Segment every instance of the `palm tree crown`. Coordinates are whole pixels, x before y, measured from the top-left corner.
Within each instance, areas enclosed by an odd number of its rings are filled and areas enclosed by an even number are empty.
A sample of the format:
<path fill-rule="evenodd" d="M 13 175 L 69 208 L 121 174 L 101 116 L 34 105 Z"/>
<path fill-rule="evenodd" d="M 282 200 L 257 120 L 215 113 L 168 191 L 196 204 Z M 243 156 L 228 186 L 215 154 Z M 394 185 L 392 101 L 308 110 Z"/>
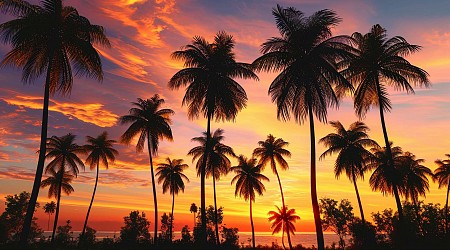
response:
<path fill-rule="evenodd" d="M 446 154 L 446 156 L 449 158 L 446 160 L 436 160 L 435 162 L 438 166 L 438 167 L 434 172 L 435 180 L 437 180 L 440 188 L 448 186 L 450 182 L 450 154 Z"/>
<path fill-rule="evenodd" d="M 86 136 L 86 139 L 88 144 L 84 145 L 84 148 L 88 154 L 88 156 L 86 159 L 86 163 L 90 168 L 92 170 L 96 168 L 100 162 L 101 162 L 106 169 L 108 169 L 110 163 L 114 162 L 117 155 L 118 155 L 118 151 L 113 148 L 113 144 L 117 141 L 108 139 L 108 133 L 105 131 L 100 134 L 100 135 L 96 137 Z"/>
<path fill-rule="evenodd" d="M 235 172 L 236 176 L 233 178 L 231 183 L 236 185 L 235 194 L 237 196 L 243 197 L 245 201 L 255 201 L 256 194 L 262 195 L 265 190 L 264 183 L 263 185 L 262 181 L 269 181 L 269 179 L 261 173 L 262 164 L 257 164 L 257 160 L 254 158 L 248 159 L 241 154 L 238 158 L 239 166 L 233 166 L 230 170 Z"/>
<path fill-rule="evenodd" d="M 282 232 L 283 238 L 285 233 L 289 236 L 289 241 L 290 249 L 292 249 L 292 245 L 290 241 L 290 235 L 294 235 L 296 230 L 294 225 L 295 221 L 300 219 L 300 217 L 299 216 L 295 214 L 295 209 L 288 209 L 286 206 L 281 208 L 281 210 L 278 206 L 274 206 L 277 208 L 277 211 L 270 211 L 268 212 L 269 218 L 268 218 L 271 224 L 270 228 L 272 229 L 272 234 Z"/>
<path fill-rule="evenodd" d="M 47 174 L 50 176 L 41 182 L 41 188 L 49 187 L 48 196 L 49 198 L 53 197 L 57 199 L 58 199 L 59 195 L 59 186 L 61 182 L 61 191 L 67 195 L 70 195 L 74 190 L 72 186 L 70 184 L 73 180 L 74 179 L 74 175 L 72 175 L 70 171 L 58 170 L 57 172 L 52 168 L 47 171 Z"/>
<path fill-rule="evenodd" d="M 423 159 L 416 159 L 415 155 L 409 152 L 405 152 L 400 158 L 399 160 L 401 175 L 403 178 L 403 185 L 399 188 L 400 193 L 404 195 L 405 199 L 411 199 L 415 205 L 418 203 L 419 196 L 426 196 L 426 194 L 429 190 L 429 185 L 428 176 L 433 177 L 432 171 L 427 167 L 423 165 L 424 161 Z"/>
<path fill-rule="evenodd" d="M 280 166 L 282 170 L 286 170 L 289 168 L 288 164 L 284 158 L 285 157 L 291 157 L 290 151 L 284 148 L 290 144 L 281 138 L 276 138 L 270 133 L 265 141 L 259 141 L 257 145 L 261 146 L 253 150 L 253 156 L 259 157 L 259 164 L 261 164 L 263 168 L 268 164 L 270 164 L 271 168 L 274 173 L 277 173 L 276 164 Z"/>
<path fill-rule="evenodd" d="M 170 194 L 174 195 L 179 193 L 179 191 L 184 192 L 185 186 L 184 181 L 189 181 L 188 177 L 182 173 L 184 169 L 188 168 L 188 165 L 183 163 L 183 159 L 173 159 L 167 158 L 165 163 L 160 163 L 156 171 L 156 177 L 158 177 L 158 184 L 163 183 L 163 193 L 169 192 Z"/>
<path fill-rule="evenodd" d="M 81 154 L 85 154 L 85 149 L 74 142 L 76 136 L 70 133 L 61 137 L 53 136 L 47 139 L 46 154 L 46 158 L 51 160 L 46 167 L 45 172 L 50 173 L 49 171 L 53 170 L 57 172 L 60 170 L 67 171 L 76 177 L 79 172 L 79 166 L 84 170 L 85 165 L 78 155 Z"/>

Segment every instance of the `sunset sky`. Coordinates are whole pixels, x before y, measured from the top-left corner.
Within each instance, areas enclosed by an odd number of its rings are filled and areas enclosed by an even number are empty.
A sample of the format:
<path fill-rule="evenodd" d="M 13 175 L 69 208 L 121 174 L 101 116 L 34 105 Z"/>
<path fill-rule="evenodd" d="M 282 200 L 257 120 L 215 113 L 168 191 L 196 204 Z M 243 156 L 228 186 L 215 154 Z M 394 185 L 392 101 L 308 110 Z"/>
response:
<path fill-rule="evenodd" d="M 390 139 L 398 146 L 426 160 L 424 164 L 433 170 L 437 167 L 433 162 L 450 152 L 450 139 L 448 135 L 450 102 L 450 1 L 368 1 L 282 0 L 278 1 L 254 0 L 250 1 L 138 0 L 66 0 L 64 4 L 73 6 L 93 23 L 104 27 L 112 45 L 110 49 L 98 48 L 102 56 L 105 76 L 102 84 L 90 79 L 76 78 L 70 97 L 55 96 L 51 98 L 48 134 L 60 136 L 70 133 L 77 135 L 77 143 L 83 145 L 87 135 L 96 136 L 106 130 L 116 141 L 127 127 L 117 124 L 118 117 L 126 114 L 136 98 L 148 98 L 157 93 L 166 100 L 165 107 L 175 110 L 172 127 L 174 142 L 161 142 L 155 165 L 167 157 L 184 159 L 191 167 L 185 173 L 191 181 L 186 184 L 186 190 L 175 198 L 175 230 L 179 231 L 186 223 L 192 230 L 193 216 L 189 211 L 190 203 L 200 204 L 200 179 L 195 176 L 195 165 L 186 153 L 196 145 L 189 140 L 200 135 L 206 128 L 206 119 L 188 120 L 186 107 L 180 105 L 185 90 L 171 91 L 166 85 L 171 76 L 183 67 L 182 63 L 171 59 L 170 54 L 191 42 L 192 36 L 200 35 L 211 41 L 218 31 L 225 31 L 235 37 L 237 61 L 250 63 L 260 55 L 259 46 L 270 37 L 279 36 L 271 11 L 278 3 L 285 7 L 293 6 L 309 15 L 324 8 L 335 10 L 343 20 L 334 30 L 334 35 L 368 32 L 371 26 L 377 23 L 388 30 L 388 36 L 402 35 L 411 43 L 423 46 L 423 50 L 407 59 L 429 72 L 432 85 L 430 89 L 416 89 L 415 96 L 390 90 L 393 111 L 385 116 Z M 309 126 L 277 120 L 276 107 L 267 94 L 268 87 L 276 74 L 261 73 L 259 82 L 250 80 L 238 81 L 245 89 L 249 99 L 247 108 L 238 114 L 235 122 L 213 123 L 212 129 L 225 129 L 225 144 L 233 147 L 236 153 L 250 156 L 258 141 L 264 140 L 269 133 L 288 141 L 292 157 L 288 159 L 289 171 L 279 171 L 287 205 L 296 210 L 302 219 L 295 224 L 298 231 L 309 232 L 314 230 L 310 195 Z M 31 192 L 38 155 L 44 79 L 39 79 L 32 86 L 21 83 L 21 71 L 14 68 L 0 68 L 0 212 L 4 211 L 4 196 L 25 191 Z M 134 145 L 128 146 L 117 144 L 120 155 L 108 170 L 101 169 L 99 185 L 90 218 L 90 225 L 98 230 L 120 230 L 124 217 L 132 210 L 145 211 L 153 226 L 153 202 L 147 151 L 137 153 Z M 89 203 L 95 176 L 94 170 L 85 169 L 72 184 L 76 192 L 61 198 L 60 224 L 69 219 L 73 222 L 74 230 L 80 230 Z M 229 227 L 239 227 L 240 231 L 250 231 L 249 203 L 234 195 L 234 187 L 230 183 L 233 173 L 217 181 L 218 205 L 224 207 L 224 223 Z M 334 156 L 322 161 L 318 160 L 317 179 L 318 198 L 349 199 L 354 207 L 355 215 L 359 216 L 353 184 L 344 176 L 336 180 L 333 172 Z M 253 213 L 257 231 L 270 231 L 267 213 L 281 203 L 276 176 L 267 167 L 263 173 L 270 178 L 263 196 L 257 197 Z M 365 181 L 358 182 L 366 218 L 370 217 L 370 213 L 395 207 L 395 198 L 371 191 L 368 181 L 371 173 L 367 173 Z M 346 98 L 338 110 L 329 110 L 328 121 L 340 120 L 346 128 L 357 119 L 354 113 L 351 98 Z M 371 110 L 364 121 L 370 127 L 369 136 L 381 144 L 383 140 L 378 110 Z M 430 192 L 424 201 L 445 204 L 445 189 L 438 190 L 436 183 L 430 183 Z M 157 185 L 160 216 L 171 209 L 171 197 Z M 330 126 L 316 121 L 316 140 L 333 131 Z M 37 214 L 39 224 L 46 230 L 47 217 L 39 207 Z M 207 179 L 207 204 L 213 204 L 212 181 Z M 42 206 L 50 200 L 47 196 L 47 189 L 41 189 L 38 201 Z M 0 59 L 10 50 L 10 45 L 0 44 Z M 1 14 L 0 24 L 13 17 Z M 324 146 L 317 145 L 317 157 L 324 151 Z"/>

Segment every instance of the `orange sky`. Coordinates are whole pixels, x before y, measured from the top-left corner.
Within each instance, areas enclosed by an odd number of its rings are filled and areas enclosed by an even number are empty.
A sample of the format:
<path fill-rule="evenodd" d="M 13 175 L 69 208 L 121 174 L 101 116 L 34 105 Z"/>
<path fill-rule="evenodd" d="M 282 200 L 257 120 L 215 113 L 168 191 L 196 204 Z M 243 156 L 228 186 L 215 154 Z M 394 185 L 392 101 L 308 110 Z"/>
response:
<path fill-rule="evenodd" d="M 170 91 L 167 87 L 168 79 L 182 67 L 181 63 L 170 59 L 170 53 L 189 43 L 193 35 L 201 35 L 210 41 L 217 31 L 224 30 L 235 36 L 237 61 L 251 62 L 260 55 L 258 46 L 267 39 L 278 34 L 270 11 L 277 3 L 298 8 L 308 14 L 326 8 L 335 10 L 344 20 L 335 30 L 335 34 L 350 34 L 355 31 L 366 33 L 375 22 L 388 29 L 388 36 L 402 35 L 410 42 L 423 46 L 422 51 L 407 59 L 428 71 L 433 85 L 430 89 L 417 89 L 413 96 L 391 91 L 392 112 L 386 115 L 388 132 L 394 143 L 426 160 L 425 165 L 434 170 L 434 160 L 442 157 L 447 153 L 450 142 L 446 134 L 450 121 L 448 114 L 450 87 L 450 27 L 446 25 L 450 20 L 448 3 L 412 1 L 406 6 L 385 1 L 277 1 L 214 1 L 134 0 L 105 0 L 85 1 L 66 0 L 65 4 L 74 6 L 94 23 L 104 26 L 112 44 L 112 49 L 100 49 L 103 58 L 105 78 L 102 84 L 86 79 L 76 79 L 72 93 L 69 97 L 55 97 L 51 99 L 49 136 L 71 133 L 78 135 L 77 143 L 83 144 L 86 135 L 95 136 L 106 130 L 116 140 L 127 128 L 117 124 L 117 118 L 127 113 L 131 102 L 138 98 L 148 98 L 157 93 L 166 98 L 166 107 L 174 109 L 173 124 L 174 142 L 161 142 L 157 163 L 167 157 L 184 159 L 191 167 L 185 172 L 191 181 L 186 186 L 186 192 L 175 198 L 175 231 L 187 223 L 192 229 L 193 217 L 189 212 L 190 203 L 199 204 L 200 182 L 195 173 L 191 158 L 186 156 L 189 149 L 196 145 L 189 140 L 205 130 L 206 120 L 187 120 L 186 107 L 180 107 L 184 91 Z M 309 127 L 292 122 L 281 122 L 276 119 L 276 108 L 267 95 L 268 88 L 275 74 L 259 74 L 260 82 L 240 81 L 249 98 L 248 107 L 239 113 L 234 123 L 214 123 L 211 127 L 225 129 L 225 144 L 233 147 L 236 153 L 249 156 L 260 140 L 264 140 L 269 133 L 288 141 L 292 157 L 288 162 L 291 169 L 280 173 L 287 205 L 295 209 L 302 219 L 296 225 L 298 231 L 314 231 L 309 186 Z M 42 79 L 31 85 L 22 85 L 20 71 L 10 68 L 0 69 L 0 147 L 0 212 L 4 209 L 4 196 L 30 190 L 37 161 L 42 101 Z M 101 171 L 100 181 L 90 219 L 91 225 L 98 230 L 119 230 L 124 217 L 132 210 L 145 211 L 152 222 L 153 205 L 147 152 L 137 154 L 133 146 L 117 145 L 120 155 L 110 169 Z M 75 230 L 80 230 L 93 188 L 94 172 L 85 171 L 74 182 L 75 193 L 62 198 L 60 221 L 71 220 Z M 333 156 L 318 162 L 317 179 L 318 198 L 350 199 L 355 209 L 355 215 L 359 216 L 353 185 L 346 177 L 336 180 L 333 173 Z M 248 204 L 243 199 L 234 197 L 234 188 L 230 183 L 233 173 L 217 182 L 218 204 L 224 207 L 225 224 L 230 227 L 239 227 L 240 231 L 250 231 Z M 257 231 L 270 231 L 266 213 L 281 203 L 276 178 L 267 168 L 264 173 L 272 180 L 266 184 L 267 192 L 261 197 L 257 197 L 253 212 Z M 371 191 L 368 183 L 369 173 L 365 181 L 358 183 L 366 217 L 371 213 L 395 206 L 394 198 Z M 330 110 L 328 120 L 339 120 L 346 126 L 357 120 L 352 108 L 351 100 L 347 97 L 338 110 Z M 372 110 L 364 121 L 371 128 L 370 137 L 381 143 L 383 138 L 377 110 Z M 431 183 L 430 192 L 424 201 L 444 204 L 445 190 L 438 190 L 436 183 Z M 159 212 L 170 212 L 171 197 L 158 186 Z M 316 139 L 321 138 L 332 131 L 330 126 L 316 121 Z M 37 215 L 41 226 L 46 230 L 47 216 L 39 208 Z M 213 204 L 211 180 L 207 180 L 207 204 Z M 41 190 L 39 198 L 41 205 L 48 201 L 46 190 Z M 0 45 L 0 58 L 10 49 L 8 45 Z M 321 145 L 317 145 L 317 156 L 325 150 Z M 0 16 L 0 23 L 9 20 L 9 16 Z"/>

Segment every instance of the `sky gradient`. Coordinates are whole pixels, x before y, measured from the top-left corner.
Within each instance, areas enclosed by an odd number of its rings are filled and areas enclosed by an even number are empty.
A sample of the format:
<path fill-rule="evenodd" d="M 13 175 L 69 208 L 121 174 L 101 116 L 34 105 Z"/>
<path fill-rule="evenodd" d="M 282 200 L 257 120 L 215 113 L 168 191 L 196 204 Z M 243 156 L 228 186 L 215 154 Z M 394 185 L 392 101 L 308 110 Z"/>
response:
<path fill-rule="evenodd" d="M 70 132 L 77 135 L 77 143 L 83 145 L 87 135 L 96 136 L 105 130 L 116 141 L 127 127 L 117 124 L 118 117 L 126 114 L 136 98 L 148 98 L 157 93 L 166 100 L 165 107 L 175 110 L 172 127 L 174 142 L 161 142 L 156 164 L 167 157 L 184 159 L 190 166 L 186 173 L 190 180 L 186 185 L 186 191 L 175 198 L 175 230 L 179 231 L 185 223 L 192 228 L 193 215 L 188 212 L 191 203 L 200 204 L 200 179 L 196 177 L 194 164 L 186 154 L 195 144 L 189 139 L 200 135 L 206 128 L 206 119 L 188 120 L 186 107 L 180 106 L 185 90 L 171 91 L 166 85 L 171 76 L 183 67 L 182 63 L 171 59 L 169 54 L 190 42 L 193 36 L 204 36 L 209 42 L 218 31 L 225 31 L 235 37 L 237 61 L 250 63 L 260 55 L 259 46 L 270 37 L 279 36 L 271 11 L 278 3 L 285 7 L 293 6 L 309 15 L 316 11 L 327 8 L 336 11 L 343 21 L 334 29 L 334 35 L 368 32 L 371 26 L 378 23 L 387 30 L 388 36 L 401 35 L 411 43 L 423 46 L 420 52 L 408 58 L 414 64 L 428 71 L 433 86 L 428 89 L 416 89 L 416 95 L 409 95 L 390 89 L 393 111 L 385 115 L 389 138 L 398 146 L 426 160 L 424 164 L 434 171 L 434 160 L 443 158 L 449 151 L 450 140 L 448 136 L 450 99 L 450 25 L 450 2 L 436 1 L 315 1 L 242 1 L 108 0 L 67 0 L 64 4 L 73 6 L 93 23 L 104 26 L 112 45 L 110 49 L 98 48 L 102 56 L 105 76 L 102 84 L 90 79 L 75 78 L 71 96 L 53 96 L 50 101 L 48 136 L 61 136 Z M 261 73 L 259 82 L 249 80 L 239 81 L 246 91 L 249 99 L 246 109 L 239 113 L 235 122 L 213 123 L 212 129 L 225 129 L 225 144 L 233 147 L 236 153 L 250 156 L 258 141 L 264 140 L 269 133 L 288 142 L 292 157 L 288 159 L 289 171 L 279 171 L 287 206 L 296 210 L 301 219 L 296 225 L 297 231 L 314 231 L 310 194 L 309 127 L 291 121 L 283 122 L 277 120 L 276 107 L 270 100 L 266 90 L 276 74 Z M 0 211 L 4 211 L 4 196 L 31 190 L 37 162 L 42 111 L 43 78 L 30 85 L 22 84 L 20 70 L 8 67 L 0 70 Z M 145 211 L 152 223 L 153 204 L 147 151 L 137 154 L 134 145 L 127 146 L 118 144 L 119 156 L 109 170 L 101 169 L 98 189 L 90 218 L 90 225 L 98 230 L 120 230 L 124 217 L 132 210 Z M 61 198 L 60 224 L 69 219 L 73 222 L 74 230 L 80 230 L 89 202 L 96 173 L 86 168 L 73 183 L 75 193 Z M 344 175 L 337 181 L 333 173 L 334 156 L 317 162 L 317 189 L 319 198 L 349 199 L 354 207 L 355 215 L 360 216 L 352 183 Z M 250 231 L 249 204 L 240 198 L 235 198 L 231 178 L 235 175 L 231 173 L 217 182 L 218 205 L 224 207 L 224 223 L 229 227 L 239 227 L 241 231 Z M 267 167 L 264 173 L 272 180 L 266 184 L 267 192 L 261 197 L 257 197 L 253 214 L 257 231 L 270 231 L 266 213 L 281 204 L 276 176 Z M 395 208 L 395 198 L 371 191 L 368 183 L 369 173 L 364 181 L 359 181 L 360 193 L 366 216 L 389 207 Z M 346 126 L 357 120 L 350 97 L 341 102 L 339 110 L 329 110 L 328 121 L 338 120 Z M 378 110 L 371 110 L 364 121 L 370 128 L 369 135 L 382 145 L 383 140 Z M 438 190 L 436 183 L 431 183 L 425 202 L 445 203 L 445 189 Z M 157 185 L 160 214 L 170 212 L 171 198 Z M 331 126 L 316 121 L 316 140 L 333 131 Z M 47 218 L 40 207 L 36 214 L 42 227 L 46 229 Z M 48 201 L 47 190 L 41 189 L 38 201 L 42 206 Z M 211 179 L 207 183 L 207 204 L 213 204 Z M 0 44 L 0 59 L 10 50 L 9 45 Z M 324 146 L 317 144 L 317 157 L 324 151 Z M 0 15 L 0 23 L 10 20 L 11 16 Z"/>

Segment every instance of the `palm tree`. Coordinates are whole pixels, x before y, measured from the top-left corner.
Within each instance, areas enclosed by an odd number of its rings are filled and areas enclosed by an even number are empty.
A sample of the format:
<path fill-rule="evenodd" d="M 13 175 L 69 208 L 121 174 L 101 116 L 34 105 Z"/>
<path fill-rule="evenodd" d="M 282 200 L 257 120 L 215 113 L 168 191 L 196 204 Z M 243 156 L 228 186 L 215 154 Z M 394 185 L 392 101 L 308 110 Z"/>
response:
<path fill-rule="evenodd" d="M 290 249 L 293 249 L 291 242 L 290 235 L 294 235 L 296 230 L 294 224 L 294 223 L 301 218 L 295 214 L 295 209 L 289 209 L 289 211 L 287 207 L 282 207 L 281 209 L 277 206 L 275 206 L 278 211 L 268 211 L 269 219 L 271 223 L 272 235 L 276 233 L 282 232 L 282 243 L 285 250 L 284 241 L 284 234 L 287 233 L 288 241 Z"/>
<path fill-rule="evenodd" d="M 439 188 L 441 188 L 447 186 L 447 191 L 445 207 L 445 223 L 446 233 L 449 233 L 448 228 L 448 219 L 449 215 L 448 210 L 448 204 L 450 188 L 450 153 L 445 155 L 449 158 L 446 160 L 436 160 L 435 162 L 438 166 L 438 167 L 434 172 L 434 180 L 439 182 Z"/>
<path fill-rule="evenodd" d="M 90 167 L 91 170 L 96 169 L 96 176 L 94 188 L 89 207 L 86 216 L 81 236 L 82 239 L 85 233 L 88 221 L 89 216 L 94 199 L 97 187 L 98 181 L 100 162 L 101 161 L 104 167 L 108 170 L 109 162 L 114 162 L 117 154 L 118 156 L 118 151 L 113 148 L 113 144 L 117 141 L 108 139 L 108 133 L 105 131 L 95 138 L 87 135 L 86 139 L 88 144 L 84 146 L 85 149 L 88 155 L 86 162 Z"/>
<path fill-rule="evenodd" d="M 46 169 L 46 174 L 49 174 L 50 176 L 41 182 L 41 188 L 45 188 L 45 187 L 49 186 L 48 196 L 49 198 L 54 197 L 57 199 L 56 211 L 54 220 L 54 224 L 52 234 L 51 240 L 53 243 L 54 239 L 59 215 L 60 207 L 61 191 L 68 195 L 74 191 L 73 187 L 70 184 L 75 176 L 68 171 L 63 170 L 65 169 L 60 169 L 56 172 L 54 168 Z"/>
<path fill-rule="evenodd" d="M 31 83 L 45 73 L 46 77 L 44 92 L 42 123 L 41 130 L 40 151 L 33 187 L 24 222 L 20 243 L 25 244 L 28 237 L 44 168 L 45 152 L 47 134 L 49 97 L 57 93 L 64 95 L 71 93 L 73 81 L 73 70 L 76 75 L 86 76 L 101 81 L 103 77 L 102 65 L 100 57 L 94 45 L 110 46 L 109 42 L 104 33 L 103 27 L 91 24 L 87 18 L 80 15 L 74 7 L 64 6 L 62 0 L 41 0 L 41 6 L 31 4 L 26 1 L 0 0 L 0 12 L 7 13 L 17 17 L 16 19 L 0 24 L 0 36 L 5 43 L 11 44 L 12 50 L 6 54 L 5 58 L 1 61 L 0 66 L 11 65 L 22 68 L 22 81 Z"/>
<path fill-rule="evenodd" d="M 236 156 L 232 148 L 220 142 L 224 139 L 223 133 L 225 132 L 219 128 L 210 136 L 210 144 L 212 149 L 208 155 L 206 162 L 206 178 L 213 177 L 214 206 L 216 242 L 220 245 L 219 237 L 217 208 L 216 189 L 215 181 L 220 179 L 221 175 L 225 175 L 228 173 L 231 166 L 231 162 L 227 156 Z M 193 148 L 187 154 L 193 156 L 193 161 L 198 160 L 196 166 L 197 172 L 197 176 L 201 176 L 201 172 L 203 160 L 206 144 L 207 136 L 205 132 L 204 132 L 202 137 L 198 137 L 192 138 L 192 141 L 198 142 L 200 145 Z"/>
<path fill-rule="evenodd" d="M 158 184 L 163 183 L 163 194 L 168 191 L 173 195 L 172 202 L 172 207 L 171 220 L 169 232 L 170 234 L 169 236 L 172 241 L 172 234 L 174 211 L 174 205 L 175 195 L 178 195 L 179 191 L 184 192 L 185 186 L 184 181 L 190 182 L 189 181 L 188 177 L 182 173 L 184 169 L 188 168 L 188 165 L 183 163 L 183 159 L 173 159 L 167 158 L 166 161 L 168 163 L 163 163 L 159 164 L 156 170 L 156 175 L 158 178 Z"/>
<path fill-rule="evenodd" d="M 232 36 L 224 32 L 218 32 L 214 38 L 214 43 L 207 42 L 203 37 L 197 36 L 193 38 L 192 44 L 187 45 L 181 50 L 173 52 L 172 57 L 175 59 L 184 61 L 184 68 L 176 73 L 169 81 L 169 87 L 172 89 L 178 89 L 181 87 L 186 87 L 186 92 L 182 104 L 188 106 L 188 116 L 192 119 L 201 115 L 207 119 L 207 138 L 205 148 L 205 152 L 211 151 L 210 138 L 211 129 L 210 126 L 212 119 L 225 121 L 234 120 L 238 112 L 246 106 L 247 98 L 245 91 L 233 78 L 250 78 L 258 80 L 257 76 L 252 70 L 249 64 L 236 62 L 233 50 L 235 42 Z M 206 245 L 206 220 L 205 187 L 206 165 L 206 158 L 204 158 L 201 169 L 201 234 L 202 243 Z"/>
<path fill-rule="evenodd" d="M 378 106 L 385 143 L 386 152 L 389 160 L 388 165 L 394 169 L 394 157 L 389 142 L 384 116 L 384 112 L 389 112 L 392 106 L 388 96 L 387 85 L 409 93 L 415 93 L 410 83 L 412 83 L 417 86 L 429 87 L 428 73 L 424 70 L 409 63 L 404 57 L 420 50 L 421 46 L 409 44 L 402 36 L 397 36 L 387 39 L 387 35 L 386 30 L 377 24 L 372 27 L 370 32 L 364 35 L 360 33 L 356 32 L 352 35 L 356 46 L 359 51 L 356 56 L 349 64 L 348 68 L 341 73 L 357 85 L 354 97 L 354 105 L 356 113 L 360 118 L 364 118 L 368 110 L 373 106 Z M 403 217 L 402 207 L 398 190 L 394 187 L 393 189 L 401 222 Z"/>
<path fill-rule="evenodd" d="M 321 10 L 308 17 L 294 8 L 283 8 L 278 5 L 272 12 L 275 18 L 277 27 L 282 37 L 273 37 L 262 44 L 261 52 L 264 54 L 252 63 L 256 71 L 281 71 L 271 84 L 268 90 L 273 102 L 277 103 L 277 113 L 278 119 L 287 120 L 293 115 L 296 121 L 301 124 L 309 119 L 311 143 L 311 197 L 315 223 L 317 239 L 319 249 L 324 249 L 324 242 L 317 197 L 316 182 L 315 136 L 314 127 L 314 114 L 320 122 L 326 122 L 328 107 L 337 107 L 341 96 L 348 90 L 352 90 L 352 85 L 338 72 L 338 61 L 351 58 L 353 50 L 350 45 L 349 37 L 345 36 L 332 37 L 332 30 L 341 20 L 332 10 Z"/>
<path fill-rule="evenodd" d="M 173 138 L 170 126 L 171 122 L 170 116 L 174 114 L 174 111 L 170 109 L 160 109 L 161 105 L 164 104 L 164 99 L 159 98 L 158 93 L 149 99 L 145 100 L 138 98 L 137 101 L 132 103 L 134 107 L 129 110 L 129 115 L 120 116 L 120 124 L 126 124 L 131 123 L 131 124 L 121 137 L 121 143 L 130 144 L 133 138 L 138 137 L 136 148 L 137 152 L 143 152 L 144 147 L 146 139 L 148 149 L 152 183 L 154 204 L 154 243 L 157 244 L 158 216 L 156 189 L 153 167 L 152 155 L 156 155 L 158 150 L 159 140 L 166 139 L 172 142 Z"/>
<path fill-rule="evenodd" d="M 344 172 L 354 185 L 362 220 L 365 223 L 364 213 L 359 193 L 356 182 L 358 178 L 364 179 L 364 173 L 368 170 L 365 166 L 366 159 L 370 157 L 371 153 L 364 147 L 379 147 L 375 141 L 369 138 L 367 131 L 370 129 L 362 122 L 358 121 L 351 124 L 347 131 L 339 121 L 330 121 L 331 126 L 335 128 L 336 133 L 331 133 L 319 140 L 319 143 L 323 143 L 328 149 L 321 155 L 319 159 L 324 159 L 327 155 L 331 155 L 336 152 L 338 155 L 335 162 L 334 169 L 335 177 L 338 179 L 340 175 Z"/>
<path fill-rule="evenodd" d="M 264 183 L 263 185 L 262 181 L 269 181 L 269 179 L 261 173 L 262 164 L 257 164 L 257 160 L 254 158 L 248 159 L 241 154 L 238 158 L 239 164 L 230 169 L 235 172 L 236 176 L 232 179 L 231 184 L 236 184 L 235 196 L 243 197 L 245 201 L 250 201 L 250 219 L 252 231 L 252 240 L 253 248 L 255 248 L 255 241 L 254 228 L 252 214 L 252 204 L 255 200 L 256 195 L 255 192 L 261 196 L 265 190 Z"/>
<path fill-rule="evenodd" d="M 194 214 L 194 228 L 196 225 L 195 221 L 196 217 L 196 213 L 198 212 L 198 208 L 195 203 L 192 203 L 190 207 L 190 212 Z"/>
<path fill-rule="evenodd" d="M 291 157 L 291 152 L 283 148 L 290 143 L 284 141 L 282 138 L 276 138 L 270 133 L 265 141 L 259 141 L 258 144 L 261 147 L 254 149 L 253 154 L 254 157 L 258 157 L 260 158 L 259 162 L 263 167 L 269 163 L 273 172 L 277 177 L 278 182 L 280 190 L 282 201 L 282 207 L 285 207 L 285 203 L 283 191 L 282 186 L 276 166 L 276 163 L 278 163 L 282 170 L 286 170 L 289 168 L 288 164 L 284 158 L 285 157 Z"/>
<path fill-rule="evenodd" d="M 43 208 L 46 214 L 47 213 L 49 215 L 48 222 L 48 229 L 46 230 L 49 230 L 50 219 L 51 215 L 53 215 L 54 212 L 55 214 L 56 204 L 54 201 L 50 201 L 52 202 L 47 202 L 44 206 Z"/>

